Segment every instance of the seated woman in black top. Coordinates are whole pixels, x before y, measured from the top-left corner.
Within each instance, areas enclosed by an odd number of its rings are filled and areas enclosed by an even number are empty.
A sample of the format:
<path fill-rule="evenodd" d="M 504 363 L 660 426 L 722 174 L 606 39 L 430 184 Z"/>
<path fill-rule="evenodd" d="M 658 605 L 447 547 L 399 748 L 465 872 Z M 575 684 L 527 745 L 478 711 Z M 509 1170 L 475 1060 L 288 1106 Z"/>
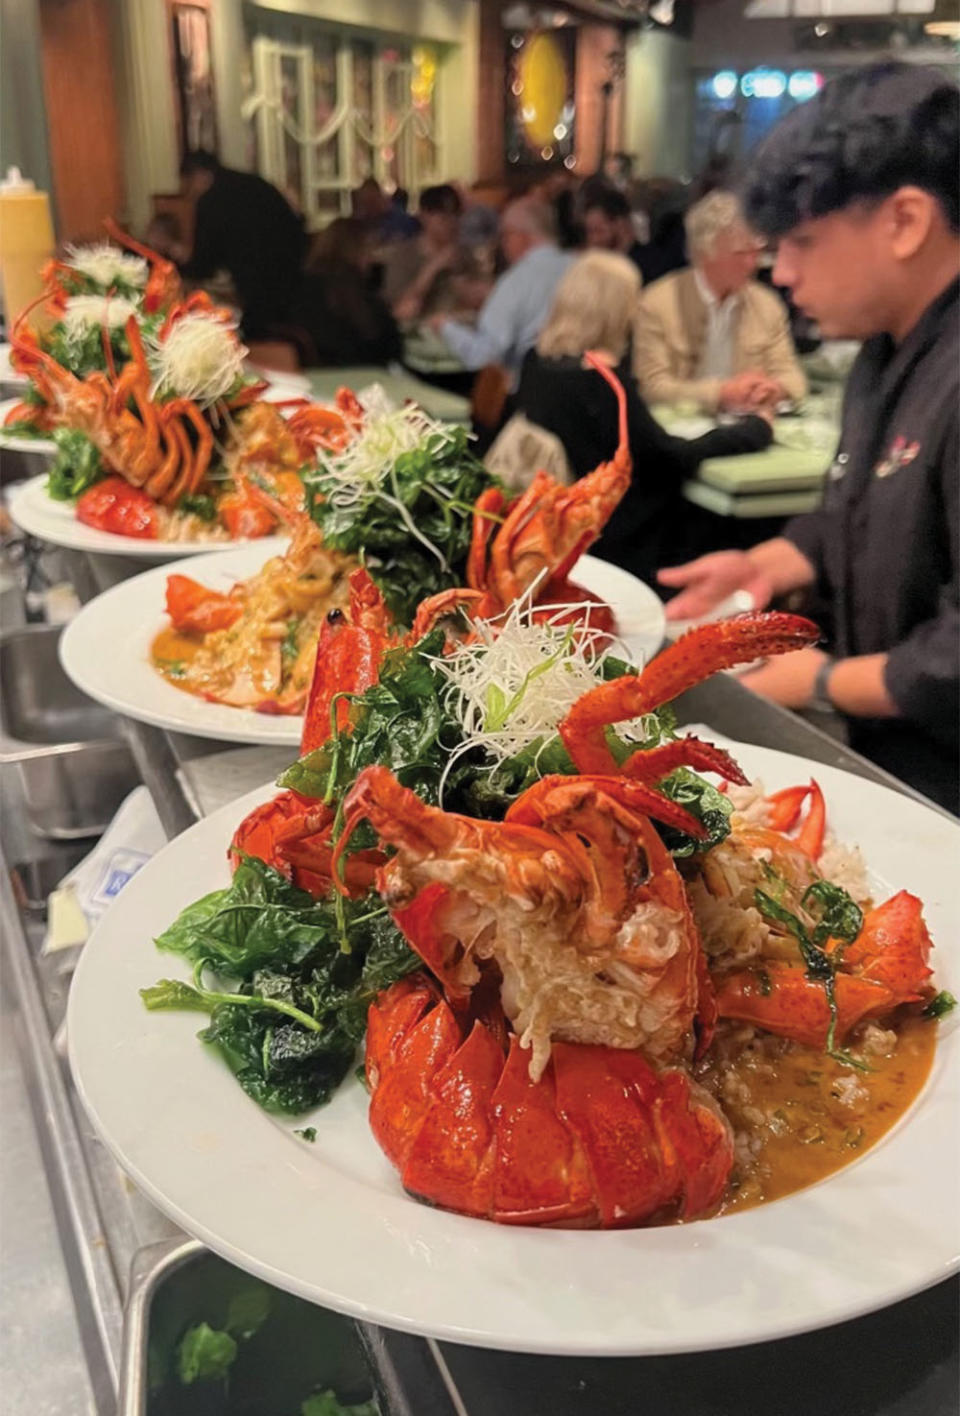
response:
<path fill-rule="evenodd" d="M 369 234 L 363 223 L 354 217 L 336 219 L 316 238 L 292 310 L 292 320 L 309 338 L 307 362 L 321 366 L 382 365 L 400 357 L 402 342 L 398 327 L 386 303 L 372 287 L 370 276 L 371 255 Z"/>
<path fill-rule="evenodd" d="M 771 424 L 760 416 L 750 416 L 691 440 L 671 436 L 653 419 L 631 376 L 628 345 L 641 286 L 636 267 L 626 257 L 606 251 L 590 251 L 578 259 L 560 280 L 546 326 L 523 364 L 517 398 L 517 411 L 561 439 L 574 475 L 577 479 L 613 456 L 617 439 L 617 407 L 614 393 L 597 373 L 582 364 L 582 354 L 591 349 L 605 353 L 626 388 L 633 481 L 593 552 L 654 584 L 656 569 L 685 557 L 695 540 L 696 510 L 681 498 L 681 486 L 705 457 L 762 449 L 771 442 Z"/>

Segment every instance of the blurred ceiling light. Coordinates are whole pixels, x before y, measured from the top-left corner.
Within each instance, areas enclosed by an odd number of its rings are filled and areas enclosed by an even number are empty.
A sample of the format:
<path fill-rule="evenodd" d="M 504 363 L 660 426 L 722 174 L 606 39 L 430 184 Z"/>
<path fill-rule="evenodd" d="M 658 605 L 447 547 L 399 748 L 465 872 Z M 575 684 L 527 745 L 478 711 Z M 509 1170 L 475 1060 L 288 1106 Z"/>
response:
<path fill-rule="evenodd" d="M 726 69 L 715 74 L 711 85 L 714 96 L 719 100 L 724 101 L 730 98 L 735 94 L 738 84 L 738 77 L 736 73 Z"/>
<path fill-rule="evenodd" d="M 822 74 L 815 71 L 804 71 L 800 70 L 792 73 L 789 78 L 787 88 L 790 97 L 799 102 L 805 102 L 814 97 L 823 85 L 824 81 Z"/>
<path fill-rule="evenodd" d="M 740 81 L 740 90 L 745 98 L 776 99 L 783 95 L 787 87 L 787 77 L 782 71 L 760 68 L 747 72 Z"/>

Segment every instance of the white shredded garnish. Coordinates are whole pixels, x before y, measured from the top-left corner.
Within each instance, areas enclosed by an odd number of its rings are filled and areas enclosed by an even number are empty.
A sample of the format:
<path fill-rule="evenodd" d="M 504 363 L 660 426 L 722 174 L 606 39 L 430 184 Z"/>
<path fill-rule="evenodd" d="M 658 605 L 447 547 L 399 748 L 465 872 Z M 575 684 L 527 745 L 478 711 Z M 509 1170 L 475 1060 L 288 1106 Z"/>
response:
<path fill-rule="evenodd" d="M 231 391 L 243 377 L 243 361 L 248 351 L 240 342 L 232 325 L 209 313 L 188 313 L 173 323 L 164 337 L 150 341 L 149 360 L 155 376 L 151 395 L 158 391 L 192 400 L 202 406 L 208 406 Z"/>
<path fill-rule="evenodd" d="M 429 437 L 447 444 L 456 436 L 451 427 L 430 418 L 418 407 L 411 404 L 392 410 L 378 385 L 366 391 L 365 421 L 357 436 L 342 451 L 335 454 L 318 449 L 316 476 L 322 480 L 324 498 L 337 510 L 352 512 L 365 502 L 378 499 L 392 506 L 411 534 L 435 556 L 445 571 L 449 569 L 445 556 L 417 527 L 408 509 L 396 494 L 394 467 L 399 456 L 419 448 Z"/>
<path fill-rule="evenodd" d="M 103 242 L 80 247 L 68 246 L 66 264 L 102 287 L 105 292 L 118 283 L 141 289 L 146 283 L 148 276 L 148 263 L 144 258 L 128 253 L 109 243 Z"/>
<path fill-rule="evenodd" d="M 71 296 L 67 299 L 61 319 L 68 340 L 81 340 L 92 327 L 105 327 L 111 330 L 124 327 L 131 315 L 137 314 L 137 307 L 132 300 L 117 295 L 109 296 L 88 294 Z"/>
<path fill-rule="evenodd" d="M 430 661 L 449 682 L 448 707 L 462 725 L 463 741 L 452 753 L 442 776 L 440 791 L 455 760 L 472 749 L 482 748 L 495 766 L 536 743 L 549 741 L 572 706 L 586 693 L 605 681 L 602 666 L 610 636 L 591 627 L 582 602 L 536 607 L 536 615 L 550 610 L 549 619 L 535 619 L 530 598 L 536 587 L 495 621 L 474 620 L 471 640 Z M 633 742 L 649 737 L 655 720 L 647 717 L 617 725 L 618 735 Z M 585 616 L 575 626 L 557 622 L 574 608 Z"/>

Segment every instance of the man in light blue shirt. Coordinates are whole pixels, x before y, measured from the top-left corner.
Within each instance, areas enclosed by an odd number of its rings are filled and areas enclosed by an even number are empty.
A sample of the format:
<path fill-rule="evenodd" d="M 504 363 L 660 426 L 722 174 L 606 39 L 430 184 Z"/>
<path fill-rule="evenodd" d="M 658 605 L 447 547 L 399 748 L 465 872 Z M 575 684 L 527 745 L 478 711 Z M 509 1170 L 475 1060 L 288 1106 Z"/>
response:
<path fill-rule="evenodd" d="M 479 369 L 488 364 L 498 364 L 510 371 L 512 388 L 516 387 L 523 358 L 535 343 L 549 313 L 556 285 L 573 258 L 570 253 L 560 251 L 554 243 L 553 214 L 551 208 L 527 197 L 514 202 L 505 208 L 500 225 L 500 244 L 509 268 L 499 277 L 479 314 L 475 328 L 439 316 L 429 321 L 467 369 Z"/>

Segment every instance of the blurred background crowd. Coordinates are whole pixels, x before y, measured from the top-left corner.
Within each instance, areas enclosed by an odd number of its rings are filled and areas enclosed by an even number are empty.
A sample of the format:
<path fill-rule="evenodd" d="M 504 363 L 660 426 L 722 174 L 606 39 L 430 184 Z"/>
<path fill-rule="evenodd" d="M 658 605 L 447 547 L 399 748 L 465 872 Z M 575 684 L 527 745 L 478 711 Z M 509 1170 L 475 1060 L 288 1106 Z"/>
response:
<path fill-rule="evenodd" d="M 756 669 L 745 681 L 787 707 L 828 713 L 855 744 L 940 799 L 955 804 L 958 706 L 957 513 L 957 15 L 943 0 L 811 0 L 800 9 L 787 0 L 589 0 L 556 3 L 291 0 L 274 4 L 4 0 L 2 153 L 51 190 L 61 239 L 94 239 L 109 213 L 178 266 L 184 280 L 234 307 L 254 364 L 290 374 L 334 368 L 355 388 L 385 370 L 408 377 L 402 397 L 444 392 L 472 425 L 478 450 L 509 486 L 525 486 L 538 466 L 570 481 L 613 456 L 621 430 L 628 440 L 634 480 L 596 550 L 660 589 L 673 622 L 775 601 L 806 606 L 826 628 L 826 647 Z M 613 391 L 582 360 L 593 349 L 615 370 L 625 394 L 623 423 Z"/>

